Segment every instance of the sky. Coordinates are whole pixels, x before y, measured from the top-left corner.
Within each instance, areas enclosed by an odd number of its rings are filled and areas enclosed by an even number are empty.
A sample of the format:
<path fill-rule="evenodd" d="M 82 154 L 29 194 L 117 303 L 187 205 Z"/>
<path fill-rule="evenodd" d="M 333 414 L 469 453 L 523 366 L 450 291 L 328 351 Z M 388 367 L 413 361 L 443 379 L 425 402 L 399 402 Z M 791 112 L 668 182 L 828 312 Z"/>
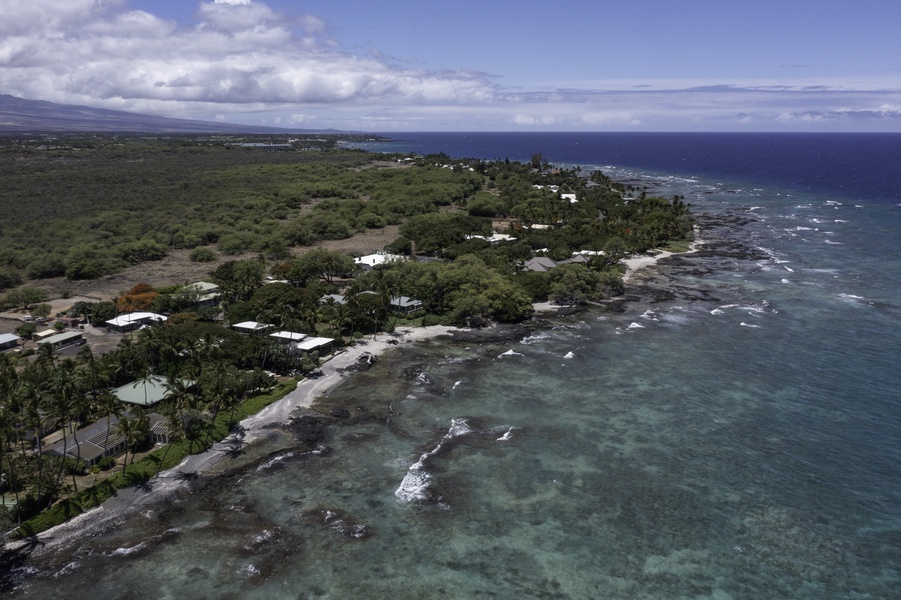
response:
<path fill-rule="evenodd" d="M 553 3 L 524 0 L 207 0 L 0 0 L 0 92 L 24 98 L 175 117 L 294 128 L 381 132 L 422 131 L 901 131 L 901 2 L 890 0 L 560 0 Z"/>

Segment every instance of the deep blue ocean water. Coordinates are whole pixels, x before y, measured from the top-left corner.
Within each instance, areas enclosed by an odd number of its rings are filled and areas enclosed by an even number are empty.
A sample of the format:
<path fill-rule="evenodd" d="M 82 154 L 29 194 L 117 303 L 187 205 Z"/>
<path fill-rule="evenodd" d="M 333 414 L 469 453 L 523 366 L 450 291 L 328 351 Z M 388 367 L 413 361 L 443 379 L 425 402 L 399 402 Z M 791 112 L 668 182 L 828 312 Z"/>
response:
<path fill-rule="evenodd" d="M 410 134 L 369 149 L 526 160 L 537 151 L 552 163 L 601 168 L 615 178 L 640 178 L 662 195 L 682 194 L 704 218 L 698 236 L 720 251 L 688 255 L 654 272 L 680 292 L 670 300 L 632 303 L 623 314 L 590 310 L 552 322 L 519 343 L 459 345 L 442 339 L 390 351 L 372 370 L 349 379 L 330 396 L 349 405 L 391 405 L 393 418 L 340 428 L 328 439 L 329 453 L 305 455 L 274 435 L 273 456 L 155 510 L 145 510 L 60 555 L 36 557 L 15 597 L 46 596 L 58 589 L 89 590 L 91 598 L 901 598 L 901 324 L 901 135 L 679 134 Z M 409 502 L 426 483 L 442 495 L 438 505 Z"/>

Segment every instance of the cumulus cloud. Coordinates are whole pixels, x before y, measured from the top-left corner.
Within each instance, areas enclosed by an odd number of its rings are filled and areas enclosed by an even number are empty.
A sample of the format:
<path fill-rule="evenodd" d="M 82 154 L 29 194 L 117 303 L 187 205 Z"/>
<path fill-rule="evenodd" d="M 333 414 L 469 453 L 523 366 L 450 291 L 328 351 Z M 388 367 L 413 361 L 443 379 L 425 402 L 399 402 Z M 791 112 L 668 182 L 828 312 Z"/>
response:
<path fill-rule="evenodd" d="M 485 76 L 471 71 L 435 71 L 401 68 L 371 56 L 358 56 L 336 49 L 333 41 L 316 38 L 326 29 L 322 20 L 312 15 L 288 16 L 254 0 L 218 0 L 200 3 L 194 25 L 183 27 L 143 11 L 131 10 L 120 0 L 13 0 L 0 25 L 0 79 L 5 90 L 24 97 L 164 113 L 183 113 L 187 111 L 246 110 L 301 104 L 365 103 L 375 100 L 403 103 L 459 103 L 490 100 L 496 92 Z"/>
<path fill-rule="evenodd" d="M 340 40 L 329 39 L 327 23 L 314 14 L 283 14 L 261 0 L 208 0 L 198 3 L 193 21 L 186 26 L 128 6 L 127 0 L 4 0 L 4 13 L 0 23 L 0 90 L 27 98 L 175 116 L 267 124 L 284 123 L 348 129 L 483 129 L 630 129 L 663 130 L 839 126 L 901 129 L 901 90 L 896 79 L 854 84 L 830 81 L 587 80 L 540 91 L 500 86 L 499 79 L 476 70 L 444 70 L 412 68 L 413 62 L 386 58 L 375 49 L 363 55 L 348 51 Z"/>

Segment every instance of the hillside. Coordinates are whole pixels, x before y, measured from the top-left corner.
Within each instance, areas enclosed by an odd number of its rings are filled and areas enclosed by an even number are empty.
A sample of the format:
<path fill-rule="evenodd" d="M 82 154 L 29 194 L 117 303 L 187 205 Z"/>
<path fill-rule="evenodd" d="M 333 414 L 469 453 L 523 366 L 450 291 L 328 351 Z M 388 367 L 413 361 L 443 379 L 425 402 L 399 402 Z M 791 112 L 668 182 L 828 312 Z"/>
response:
<path fill-rule="evenodd" d="M 48 102 L 18 98 L 10 95 L 0 95 L 0 134 L 40 133 L 44 132 L 145 133 L 261 133 L 290 132 L 294 133 L 311 132 L 311 130 L 284 129 L 172 118 Z"/>

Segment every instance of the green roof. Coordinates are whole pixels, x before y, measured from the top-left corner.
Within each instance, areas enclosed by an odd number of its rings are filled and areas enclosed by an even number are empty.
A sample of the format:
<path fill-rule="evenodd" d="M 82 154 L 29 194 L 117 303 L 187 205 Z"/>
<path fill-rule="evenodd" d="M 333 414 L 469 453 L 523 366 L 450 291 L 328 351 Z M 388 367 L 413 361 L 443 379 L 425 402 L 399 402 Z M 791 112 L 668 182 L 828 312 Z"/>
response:
<path fill-rule="evenodd" d="M 151 406 L 163 400 L 168 397 L 170 393 L 166 386 L 170 380 L 167 377 L 159 375 L 152 375 L 145 379 L 140 379 L 115 389 L 113 393 L 119 400 L 126 403 L 144 406 Z M 187 385 L 194 384 L 189 380 L 181 380 Z"/>

